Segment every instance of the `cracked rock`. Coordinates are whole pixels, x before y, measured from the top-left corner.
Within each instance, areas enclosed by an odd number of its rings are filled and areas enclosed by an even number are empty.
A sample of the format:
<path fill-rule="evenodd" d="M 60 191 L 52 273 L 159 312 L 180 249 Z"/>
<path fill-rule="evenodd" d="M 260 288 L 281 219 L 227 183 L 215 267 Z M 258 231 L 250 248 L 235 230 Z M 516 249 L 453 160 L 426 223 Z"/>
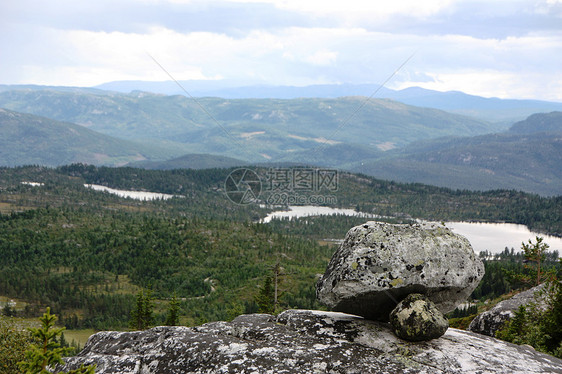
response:
<path fill-rule="evenodd" d="M 195 327 L 158 327 L 143 331 L 127 332 L 99 332 L 90 337 L 84 348 L 77 356 L 64 358 L 65 365 L 56 367 L 55 372 L 65 372 L 79 368 L 81 364 L 97 364 L 96 374 L 118 373 L 123 374 L 207 374 L 316 373 L 367 374 L 371 373 L 392 374 L 402 373 L 431 374 L 492 373 L 562 373 L 562 360 L 537 352 L 530 348 L 501 341 L 487 336 L 451 328 L 439 339 L 421 342 L 408 342 L 395 337 L 387 323 L 366 320 L 360 317 L 342 313 L 306 310 L 288 310 L 277 316 L 259 314 L 239 316 L 231 322 L 214 322 Z"/>

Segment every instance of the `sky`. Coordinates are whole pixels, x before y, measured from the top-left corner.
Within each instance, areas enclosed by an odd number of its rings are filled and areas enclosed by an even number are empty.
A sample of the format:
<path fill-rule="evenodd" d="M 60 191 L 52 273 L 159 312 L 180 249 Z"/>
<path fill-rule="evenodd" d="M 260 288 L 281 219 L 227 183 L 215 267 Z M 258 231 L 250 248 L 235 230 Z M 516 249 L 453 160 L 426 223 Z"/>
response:
<path fill-rule="evenodd" d="M 315 84 L 386 84 L 386 88 L 399 89 L 414 86 L 441 91 L 455 90 L 486 97 L 533 99 L 562 101 L 562 0 L 484 0 L 387 0 L 383 1 L 355 0 L 222 0 L 50 0 L 2 0 L 0 4 L 0 84 L 31 84 L 87 87 L 120 80 L 166 81 L 171 76 L 178 80 L 209 80 L 247 85 L 259 84 L 303 86 Z"/>

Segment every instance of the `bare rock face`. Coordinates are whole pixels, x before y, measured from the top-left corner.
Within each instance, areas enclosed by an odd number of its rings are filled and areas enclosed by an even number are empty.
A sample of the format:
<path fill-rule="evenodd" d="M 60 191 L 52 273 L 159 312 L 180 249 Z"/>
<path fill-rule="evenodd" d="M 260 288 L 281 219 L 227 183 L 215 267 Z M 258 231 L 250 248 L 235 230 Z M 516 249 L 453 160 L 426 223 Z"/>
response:
<path fill-rule="evenodd" d="M 541 290 L 544 290 L 545 283 L 527 290 L 519 293 L 510 298 L 499 303 L 489 310 L 480 314 L 473 319 L 468 328 L 468 330 L 474 332 L 494 337 L 495 334 L 503 325 L 507 321 L 511 319 L 515 316 L 515 313 L 521 305 L 527 305 L 531 303 L 537 303 L 539 307 L 546 308 L 547 302 L 543 296 L 539 295 Z"/>
<path fill-rule="evenodd" d="M 484 275 L 484 265 L 475 254 L 467 239 L 454 233 L 444 226 L 436 224 L 395 225 L 377 222 L 368 222 L 350 229 L 343 243 L 333 256 L 323 277 L 318 281 L 316 289 L 319 301 L 336 311 L 359 315 L 372 320 L 388 321 L 389 314 L 403 298 L 412 293 L 419 293 L 427 296 L 443 314 L 453 310 L 459 304 L 466 300 Z"/>
<path fill-rule="evenodd" d="M 402 300 L 390 314 L 390 323 L 396 336 L 405 340 L 412 341 L 424 341 L 438 338 L 444 334 L 448 328 L 448 321 L 429 299 L 423 295 L 419 294 L 411 294 Z"/>
<path fill-rule="evenodd" d="M 527 347 L 515 345 L 482 335 L 450 328 L 440 339 L 417 343 L 400 340 L 392 333 L 388 324 L 366 320 L 360 317 L 341 313 L 301 310 L 289 310 L 277 316 L 260 314 L 239 316 L 231 322 L 215 322 L 196 327 L 159 327 L 139 332 L 99 332 L 91 337 L 82 351 L 77 356 L 65 358 L 66 365 L 57 367 L 55 372 L 67 371 L 78 368 L 82 364 L 97 364 L 96 374 L 117 373 L 121 374 L 252 373 L 419 373 L 423 374 L 498 373 L 562 373 L 562 360 L 537 352 Z"/>

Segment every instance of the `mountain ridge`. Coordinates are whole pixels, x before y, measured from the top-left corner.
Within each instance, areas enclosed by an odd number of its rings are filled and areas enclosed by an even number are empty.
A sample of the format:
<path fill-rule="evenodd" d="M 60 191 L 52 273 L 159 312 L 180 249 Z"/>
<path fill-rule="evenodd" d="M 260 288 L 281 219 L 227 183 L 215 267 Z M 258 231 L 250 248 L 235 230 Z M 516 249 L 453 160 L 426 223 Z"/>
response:
<path fill-rule="evenodd" d="M 334 98 L 346 96 L 362 96 L 369 97 L 376 93 L 375 98 L 389 98 L 409 105 L 439 109 L 458 114 L 472 116 L 489 121 L 506 122 L 513 122 L 524 118 L 534 113 L 551 111 L 562 110 L 562 102 L 526 99 L 505 99 L 494 97 L 485 97 L 469 94 L 459 91 L 437 91 L 414 86 L 398 90 L 389 89 L 378 84 L 323 84 L 298 87 L 299 86 L 242 85 L 238 82 L 227 81 L 222 88 L 220 82 L 212 81 L 180 81 L 181 86 L 193 96 L 210 96 L 234 99 L 243 98 L 275 98 L 286 99 L 319 97 L 326 98 Z M 134 81 L 117 81 L 104 83 L 95 87 L 125 93 L 138 90 L 167 94 L 186 94 L 175 82 L 168 81 L 156 82 Z"/>
<path fill-rule="evenodd" d="M 562 111 L 543 114 L 535 114 L 522 121 L 515 124 L 506 132 L 469 137 L 456 137 L 437 139 L 411 144 L 395 153 L 393 157 L 382 159 L 370 160 L 361 164 L 348 165 L 349 170 L 396 181 L 429 183 L 443 187 L 476 189 L 515 188 L 544 195 L 562 195 Z"/>
<path fill-rule="evenodd" d="M 368 99 L 364 97 L 346 97 L 335 99 L 237 99 L 205 98 L 195 101 L 179 95 L 174 96 L 137 92 L 129 94 L 68 87 L 43 89 L 39 86 L 24 89 L 0 91 L 0 106 L 7 104 L 10 108 L 39 113 L 47 117 L 76 123 L 74 130 L 87 129 L 113 136 L 110 147 L 115 155 L 110 157 L 105 152 L 95 152 L 76 158 L 80 150 L 66 137 L 66 144 L 57 140 L 51 128 L 50 139 L 57 145 L 48 152 L 36 153 L 39 129 L 30 129 L 33 139 L 22 133 L 17 140 L 5 125 L 2 133 L 5 143 L 3 160 L 6 165 L 38 164 L 59 165 L 70 162 L 85 162 L 100 165 L 119 165 L 130 163 L 134 166 L 159 169 L 225 167 L 244 165 L 313 165 L 354 171 L 386 179 L 407 182 L 419 182 L 452 188 L 485 190 L 499 188 L 514 188 L 543 195 L 562 195 L 560 135 L 553 135 L 560 127 L 562 112 L 536 113 L 510 126 L 492 124 L 430 108 L 419 108 L 388 99 Z M 45 148 L 46 137 L 40 148 Z M 90 132 L 86 138 L 95 136 Z"/>
<path fill-rule="evenodd" d="M 0 166 L 18 166 L 26 164 L 34 164 L 46 166 L 58 166 L 63 164 L 79 162 L 111 165 L 116 166 L 125 164 L 130 161 L 162 156 L 166 153 L 161 149 L 114 138 L 96 132 L 75 124 L 53 120 L 48 118 L 16 112 L 0 108 Z"/>
<path fill-rule="evenodd" d="M 346 97 L 335 99 L 239 99 L 201 98 L 196 101 L 179 95 L 169 96 L 138 92 L 130 94 L 93 94 L 89 92 L 73 92 L 49 90 L 26 90 L 0 91 L 0 106 L 11 110 L 43 116 L 57 120 L 75 123 L 114 137 L 137 141 L 160 141 L 173 142 L 185 149 L 185 153 L 204 153 L 221 155 L 254 162 L 273 161 L 294 153 L 338 143 L 358 143 L 374 148 L 384 148 L 401 147 L 413 141 L 451 135 L 474 135 L 498 131 L 506 127 L 435 109 L 415 107 L 388 99 L 368 99 L 364 97 Z"/>
<path fill-rule="evenodd" d="M 348 96 L 360 96 L 371 97 L 375 93 L 374 98 L 389 98 L 409 105 L 439 109 L 458 114 L 466 115 L 489 121 L 506 123 L 519 121 L 534 113 L 541 112 L 562 111 L 562 102 L 528 99 L 485 97 L 465 93 L 461 91 L 438 91 L 414 86 L 398 90 L 382 87 L 378 84 L 323 84 L 304 86 L 277 86 L 228 80 L 189 80 L 179 82 L 180 86 L 174 81 L 116 81 L 108 82 L 92 87 L 65 87 L 30 85 L 0 85 L 0 92 L 9 90 L 18 89 L 38 90 L 46 88 L 74 92 L 80 91 L 87 92 L 103 92 L 107 94 L 128 94 L 132 92 L 148 92 L 156 94 L 186 96 L 186 92 L 195 97 L 219 97 L 229 99 L 255 98 L 292 99 L 301 98 L 334 98 Z"/>

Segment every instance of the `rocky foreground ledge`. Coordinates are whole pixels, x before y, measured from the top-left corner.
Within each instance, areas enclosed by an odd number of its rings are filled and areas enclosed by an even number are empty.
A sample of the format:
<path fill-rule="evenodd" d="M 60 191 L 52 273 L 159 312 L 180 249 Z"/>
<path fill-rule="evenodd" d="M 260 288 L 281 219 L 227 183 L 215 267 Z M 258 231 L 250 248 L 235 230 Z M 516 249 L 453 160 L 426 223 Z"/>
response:
<path fill-rule="evenodd" d="M 61 372 L 77 368 L 82 364 L 97 364 L 97 373 L 331 373 L 562 373 L 562 360 L 534 351 L 531 347 L 519 346 L 479 334 L 450 328 L 441 338 L 417 343 L 403 341 L 395 336 L 387 323 L 370 321 L 350 314 L 305 310 L 288 310 L 276 316 L 264 314 L 241 315 L 231 322 L 211 322 L 198 327 L 159 327 L 139 332 L 101 332 L 93 335 L 78 356 L 65 359 L 66 365 L 56 369 Z"/>

